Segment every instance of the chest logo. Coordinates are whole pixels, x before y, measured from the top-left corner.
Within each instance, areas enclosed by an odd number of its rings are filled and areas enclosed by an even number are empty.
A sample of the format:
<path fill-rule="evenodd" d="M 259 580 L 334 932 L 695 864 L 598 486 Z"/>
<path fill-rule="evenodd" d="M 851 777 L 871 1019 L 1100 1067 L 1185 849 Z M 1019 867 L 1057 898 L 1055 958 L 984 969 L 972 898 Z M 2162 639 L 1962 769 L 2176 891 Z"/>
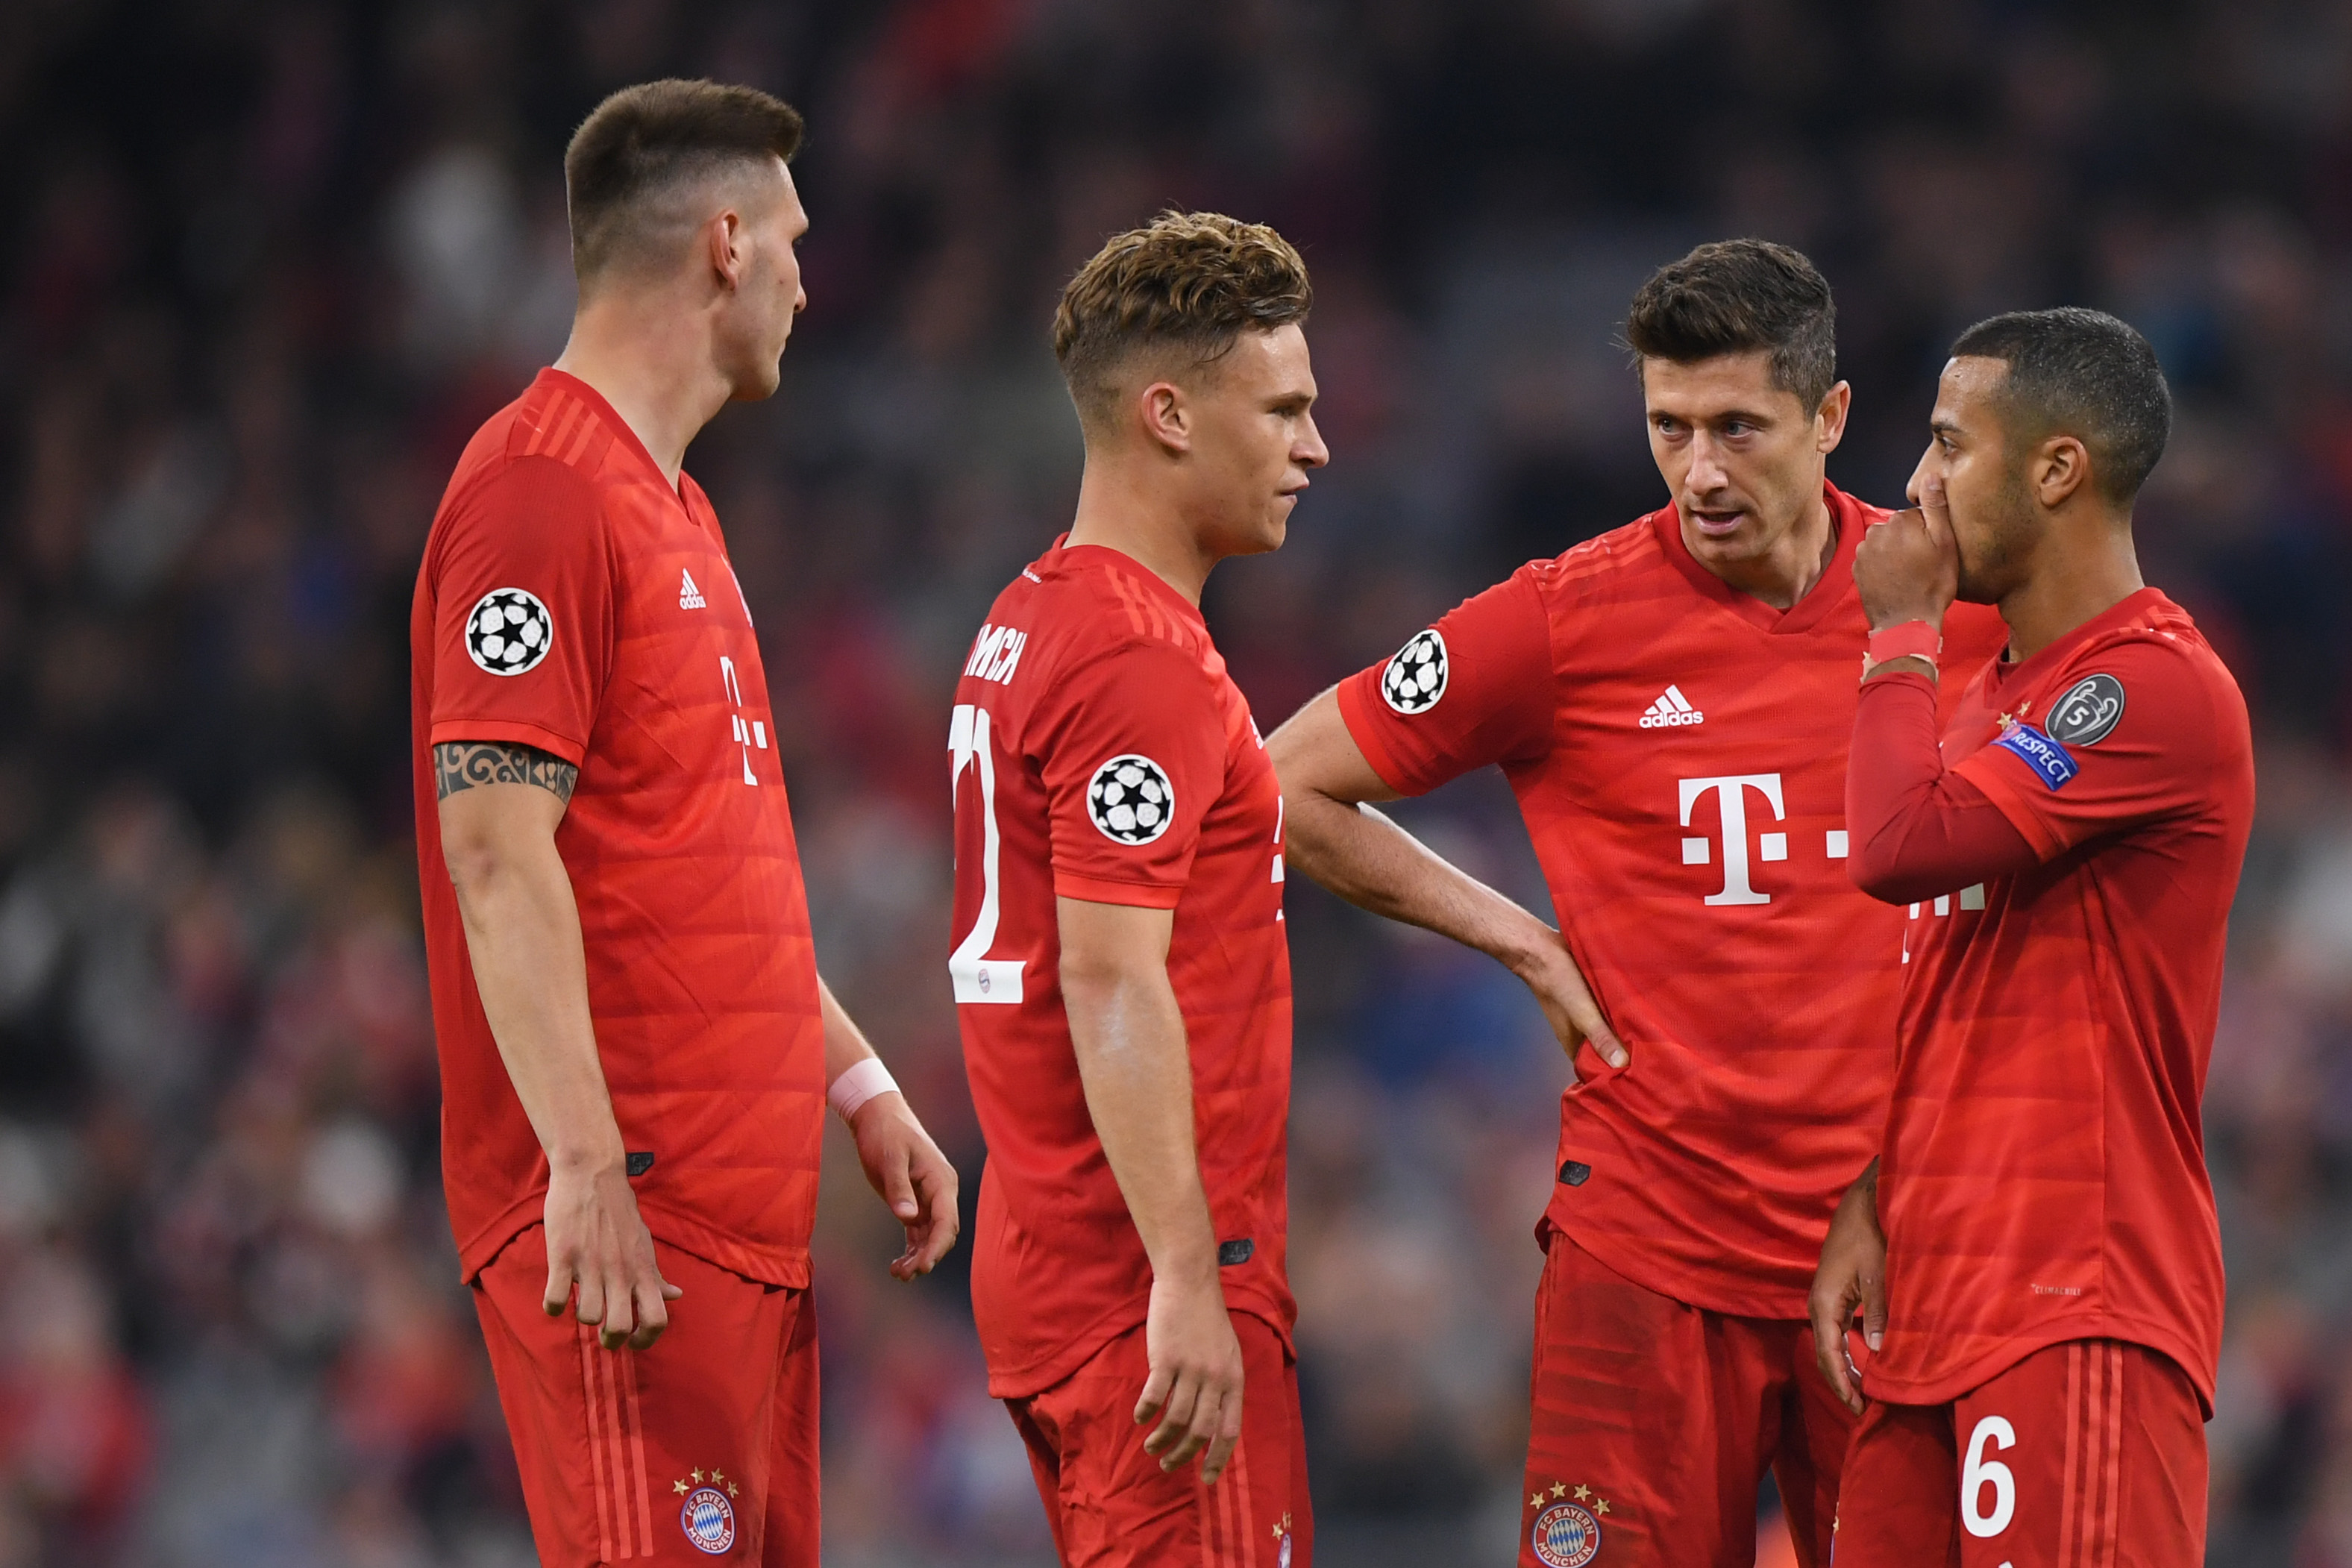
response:
<path fill-rule="evenodd" d="M 2110 674 L 2099 673 L 2088 676 L 2069 689 L 2051 710 L 2045 723 L 2048 738 L 2063 745 L 2093 745 L 2108 736 L 2119 722 L 2126 706 L 2126 692 L 2120 681 Z"/>
<path fill-rule="evenodd" d="M 700 609 L 705 607 L 707 603 L 705 596 L 691 576 L 690 572 L 682 568 L 682 581 L 678 603 L 681 609 Z"/>
<path fill-rule="evenodd" d="M 1646 730 L 1700 725 L 1704 721 L 1704 713 L 1691 704 L 1675 685 L 1670 684 L 1642 715 L 1638 721 L 1639 727 Z"/>
<path fill-rule="evenodd" d="M 1410 716 L 1427 711 L 1442 699 L 1447 688 L 1449 669 L 1447 651 L 1442 634 L 1432 626 L 1414 635 L 1390 660 L 1380 681 L 1382 696 L 1392 710 Z"/>
<path fill-rule="evenodd" d="M 1098 767 L 1087 789 L 1087 806 L 1091 822 L 1108 837 L 1119 844 L 1135 847 L 1150 844 L 1164 835 L 1172 820 L 1173 787 L 1163 769 L 1149 758 L 1132 753 L 1114 757 Z"/>
<path fill-rule="evenodd" d="M 478 668 L 494 676 L 507 677 L 523 674 L 541 663 L 552 643 L 552 620 L 543 602 L 526 590 L 506 586 L 485 594 L 469 613 L 464 636 L 467 652 Z"/>

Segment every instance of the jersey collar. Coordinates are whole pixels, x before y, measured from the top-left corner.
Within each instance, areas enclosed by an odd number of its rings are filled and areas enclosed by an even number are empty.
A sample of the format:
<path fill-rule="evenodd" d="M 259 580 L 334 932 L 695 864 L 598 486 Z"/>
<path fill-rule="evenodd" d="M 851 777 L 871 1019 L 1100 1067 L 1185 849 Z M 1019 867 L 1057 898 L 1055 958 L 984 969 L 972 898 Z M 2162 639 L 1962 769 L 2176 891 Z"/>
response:
<path fill-rule="evenodd" d="M 634 430 L 593 386 L 575 375 L 550 365 L 541 369 L 535 384 L 562 387 L 582 400 L 595 416 L 602 420 L 618 442 L 635 456 L 657 487 L 670 493 L 691 512 L 686 499 L 690 481 L 682 468 L 677 487 L 671 485 Z"/>
<path fill-rule="evenodd" d="M 1863 530 L 1874 520 L 1872 510 L 1825 481 L 1822 492 L 1837 538 L 1832 556 L 1822 575 L 1800 601 L 1784 613 L 1728 585 L 1693 556 L 1682 536 L 1677 509 L 1671 503 L 1652 515 L 1651 521 L 1665 556 L 1699 593 L 1770 635 L 1795 635 L 1811 630 L 1849 605 L 1858 612 L 1858 597 L 1852 574 L 1853 561 Z"/>
<path fill-rule="evenodd" d="M 1200 608 L 1139 561 L 1116 549 L 1100 545 L 1071 545 L 1066 530 L 1035 564 L 1041 574 L 1054 570 L 1105 570 L 1116 573 L 1139 584 L 1160 604 L 1192 625 L 1205 630 L 1205 620 Z"/>
<path fill-rule="evenodd" d="M 2011 664 L 2004 658 L 1994 658 L 1987 663 L 1986 688 L 1989 693 L 2013 687 L 2020 690 L 2058 668 L 2078 650 L 2093 640 L 2146 620 L 2180 612 L 2158 587 L 2144 585 L 2105 610 L 2076 626 L 2025 660 Z"/>

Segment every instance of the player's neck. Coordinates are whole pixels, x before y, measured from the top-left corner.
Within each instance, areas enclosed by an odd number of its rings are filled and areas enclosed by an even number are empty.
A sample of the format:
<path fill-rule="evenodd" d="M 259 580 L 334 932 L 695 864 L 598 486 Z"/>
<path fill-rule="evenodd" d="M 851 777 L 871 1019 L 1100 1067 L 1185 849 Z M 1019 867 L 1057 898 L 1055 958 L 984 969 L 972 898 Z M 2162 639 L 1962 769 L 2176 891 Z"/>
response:
<path fill-rule="evenodd" d="M 707 334 L 699 319 L 681 321 L 677 312 L 635 297 L 614 295 L 584 302 L 576 315 L 570 340 L 554 367 L 577 377 L 598 392 L 637 437 L 673 489 L 677 489 L 687 447 L 731 396 L 731 386 L 715 367 Z"/>
<path fill-rule="evenodd" d="M 1810 509 L 1765 554 L 1718 567 L 1700 557 L 1727 585 L 1785 613 L 1801 602 L 1821 580 L 1837 553 L 1838 535 L 1826 499 L 1817 492 Z"/>
<path fill-rule="evenodd" d="M 2054 539 L 2026 581 L 2000 602 L 1999 610 L 2011 630 L 2010 655 L 2014 661 L 2021 662 L 2145 586 L 2127 526 L 2095 525 L 2069 531 L 2074 541 L 2066 545 Z"/>
<path fill-rule="evenodd" d="M 1097 461 L 1090 455 L 1083 475 L 1079 499 L 1067 542 L 1109 548 L 1134 559 L 1197 607 L 1208 575 L 1219 557 L 1203 550 L 1197 530 L 1171 499 L 1165 484 L 1156 485 L 1124 463 Z"/>

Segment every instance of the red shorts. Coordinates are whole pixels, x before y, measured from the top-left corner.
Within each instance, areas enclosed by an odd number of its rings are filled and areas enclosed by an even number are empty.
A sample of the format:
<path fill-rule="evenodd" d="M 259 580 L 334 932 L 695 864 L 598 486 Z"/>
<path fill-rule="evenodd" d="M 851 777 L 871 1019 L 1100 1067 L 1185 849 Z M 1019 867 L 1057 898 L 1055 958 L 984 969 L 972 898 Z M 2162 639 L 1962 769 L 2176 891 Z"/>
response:
<path fill-rule="evenodd" d="M 1800 1563 L 1814 1568 L 1828 1563 L 1843 1459 L 1855 1419 L 1835 1398 L 1815 1367 L 1810 1325 L 1805 1321 L 1738 1317 L 1693 1307 L 1633 1283 L 1554 1231 L 1537 1300 L 1529 1448 L 1522 1491 L 1522 1568 L 1653 1564 L 1666 1568 L 1748 1567 L 1755 1558 L 1758 1495 L 1768 1468 L 1777 1479 Z"/>
<path fill-rule="evenodd" d="M 755 1282 L 656 1241 L 660 1273 L 685 1294 L 669 1306 L 669 1327 L 651 1350 L 606 1352 L 570 1312 L 551 1319 L 541 1308 L 547 1269 L 543 1228 L 535 1226 L 515 1237 L 474 1280 L 474 1294 L 501 1404 L 514 1445 L 539 1559 L 544 1568 L 630 1562 L 700 1565 L 723 1561 L 772 1568 L 817 1568 L 819 1558 L 818 1359 L 810 1293 Z"/>
<path fill-rule="evenodd" d="M 1236 1451 L 1214 1487 L 1202 1486 L 1197 1458 L 1170 1474 L 1141 1446 L 1153 1426 L 1135 1424 L 1133 1411 L 1150 1373 L 1142 1324 L 1108 1343 L 1068 1378 L 1038 1394 L 1005 1402 L 1026 1445 L 1061 1563 L 1070 1568 L 1310 1568 L 1312 1532 L 1296 1370 L 1276 1331 L 1252 1314 L 1234 1311 L 1231 1316 L 1244 1356 L 1244 1432 Z"/>
<path fill-rule="evenodd" d="M 2201 1405 L 2186 1373 L 2161 1352 L 2134 1344 L 2094 1339 L 2047 1346 L 1953 1403 L 1927 1406 L 1873 1402 L 1862 1420 L 1848 1458 L 1836 1568 L 2195 1568 L 2205 1562 L 2207 1458 Z"/>

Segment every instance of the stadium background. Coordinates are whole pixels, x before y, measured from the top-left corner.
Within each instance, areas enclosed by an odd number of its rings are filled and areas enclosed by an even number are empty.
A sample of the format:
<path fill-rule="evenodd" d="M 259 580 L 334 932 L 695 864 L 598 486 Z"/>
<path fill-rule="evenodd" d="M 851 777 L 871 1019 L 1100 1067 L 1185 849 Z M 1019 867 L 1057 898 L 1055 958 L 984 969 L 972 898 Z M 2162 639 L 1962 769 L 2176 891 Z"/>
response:
<path fill-rule="evenodd" d="M 434 1068 L 414 904 L 404 620 L 424 529 L 460 442 L 561 345 L 571 301 L 558 159 L 570 127 L 610 88 L 672 71 L 758 83 L 807 110 L 808 310 L 772 404 L 729 411 L 689 454 L 721 513 L 761 629 L 825 966 L 975 1188 L 980 1158 L 947 1002 L 945 705 L 965 645 L 994 590 L 1066 521 L 1079 450 L 1044 337 L 1058 284 L 1106 234 L 1174 202 L 1276 222 L 1311 259 L 1321 421 L 1333 450 L 1278 558 L 1230 564 L 1212 585 L 1212 619 L 1265 724 L 1528 555 L 1552 553 L 1661 500 L 1613 330 L 1638 279 L 1700 237 L 1756 232 L 1805 247 L 1834 281 L 1857 413 L 1832 476 L 1870 500 L 1898 494 L 1948 336 L 1998 309 L 2082 300 L 2123 313 L 2157 342 L 2181 403 L 2178 431 L 2140 510 L 2147 574 L 2201 616 L 2253 700 L 2263 787 L 2207 1109 L 2231 1273 L 2231 1328 L 2213 1436 L 2216 1563 L 2352 1564 L 2352 805 L 2343 600 L 2352 539 L 2352 6 L 2308 0 L 2129 0 L 2078 11 L 2014 0 L 912 0 L 907 4 L 13 2 L 0 20 L 0 1564 L 507 1565 L 530 1562 L 508 1452 L 436 1191 Z M 1318 1511 L 1334 1561 L 1507 1560 L 1523 1415 L 1525 1342 L 1560 1060 L 1511 982 L 1486 963 L 1362 918 L 1297 883 L 1291 922 L 1300 995 L 1292 1213 Z M 886 1280 L 891 1237 L 835 1135 L 821 1229 L 829 1563 L 1035 1564 L 1043 1530 L 1020 1448 L 983 1390 L 957 1258 L 916 1289 Z M 1539 900 L 1508 797 L 1492 779 L 1461 784 L 1410 815 L 1447 853 Z"/>

